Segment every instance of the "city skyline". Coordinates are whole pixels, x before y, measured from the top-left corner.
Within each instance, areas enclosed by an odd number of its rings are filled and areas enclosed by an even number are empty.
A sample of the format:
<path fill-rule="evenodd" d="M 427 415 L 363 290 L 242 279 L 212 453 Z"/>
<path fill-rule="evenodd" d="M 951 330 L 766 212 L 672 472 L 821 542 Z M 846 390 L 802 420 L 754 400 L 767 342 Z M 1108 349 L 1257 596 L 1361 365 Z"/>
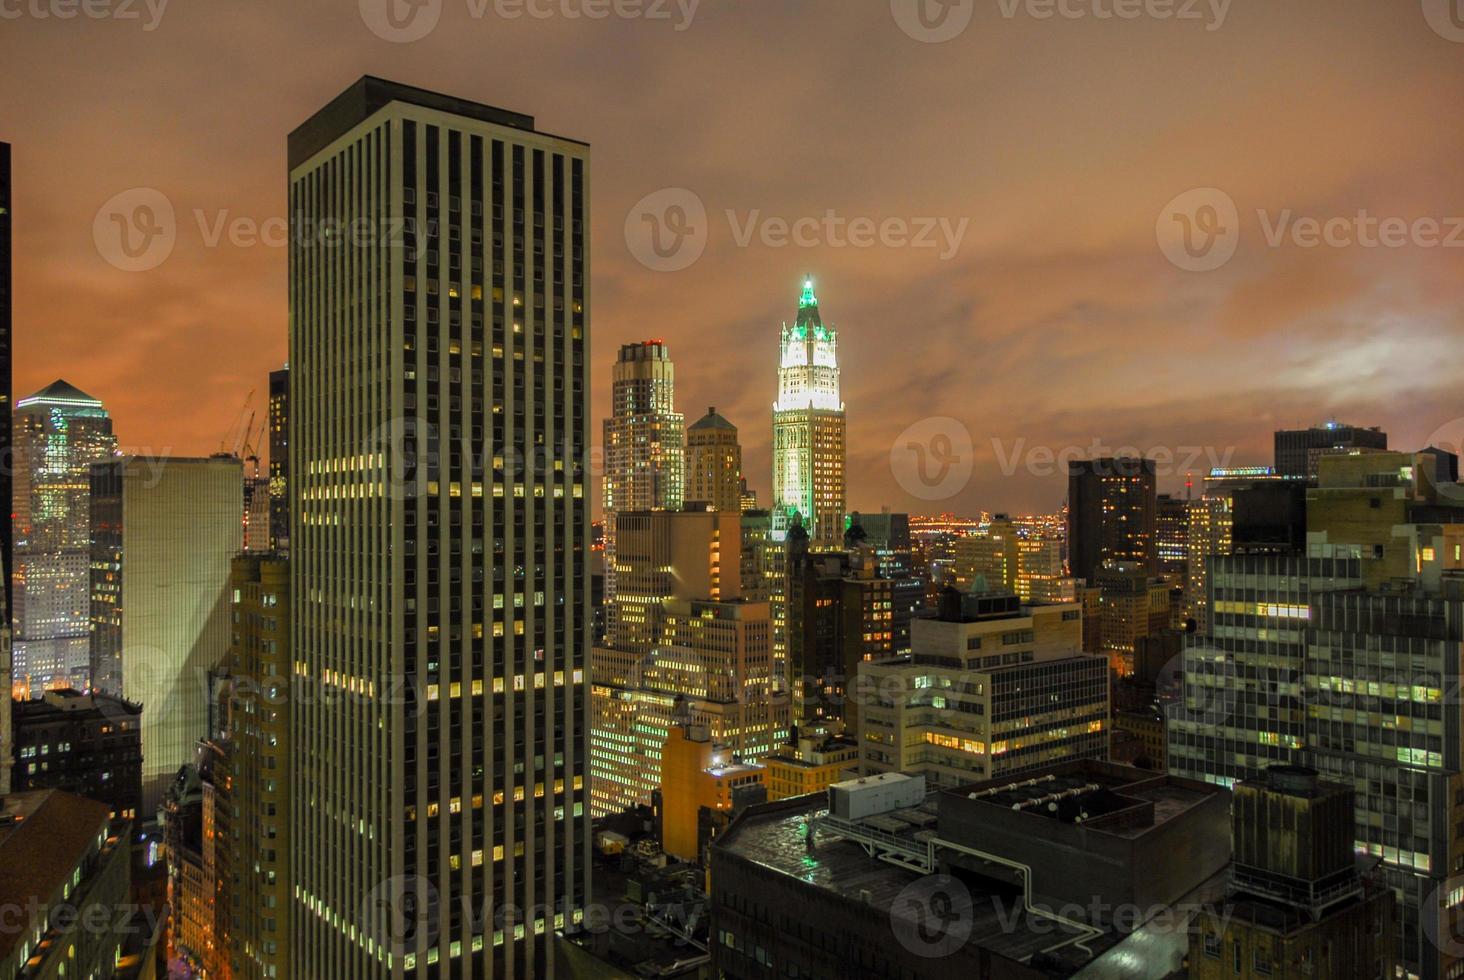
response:
<path fill-rule="evenodd" d="M 38 18 L 0 40 L 16 81 L 4 138 L 16 145 L 16 391 L 35 390 L 57 375 L 53 352 L 68 352 L 67 378 L 112 406 L 123 448 L 194 455 L 215 451 L 243 397 L 284 360 L 285 248 L 246 244 L 248 227 L 284 217 L 282 138 L 348 77 L 369 71 L 538 113 L 546 126 L 606 147 L 593 214 L 598 313 L 590 417 L 608 414 L 608 370 L 616 345 L 661 336 L 679 353 L 683 405 L 715 405 L 742 432 L 747 479 L 766 496 L 770 488 L 771 326 L 787 318 L 788 289 L 812 274 L 841 328 L 852 509 L 1054 511 L 1065 493 L 1061 471 L 1031 473 L 1029 449 L 1205 449 L 1234 463 L 1269 463 L 1271 431 L 1336 419 L 1386 428 L 1399 446 L 1418 447 L 1461 415 L 1446 390 L 1444 346 L 1460 283 L 1444 249 L 1269 247 L 1269 226 L 1308 216 L 1435 217 L 1464 214 L 1464 199 L 1450 177 L 1462 137 L 1439 125 L 1464 63 L 1418 10 L 1386 11 L 1365 3 L 1295 4 L 1283 10 L 1232 10 L 1219 26 L 1173 20 L 1046 20 L 983 9 L 960 36 L 938 45 L 908 37 L 886 6 L 753 10 L 707 2 L 690 23 L 484 17 L 448 3 L 432 39 L 400 44 L 376 36 L 355 6 L 269 12 L 231 34 L 207 11 L 166 10 L 157 24 Z M 1176 270 L 1155 246 L 1154 226 L 1168 200 L 1203 186 L 1224 189 L 1244 217 L 1238 256 L 1212 273 Z M 769 246 L 767 219 L 822 219 L 830 209 L 840 218 L 969 220 L 961 245 L 946 261 L 942 249 Z M 657 272 L 638 261 L 625 239 L 625 221 L 648 194 L 686 187 L 706 206 L 711 230 L 705 254 L 680 272 Z M 158 268 L 124 273 L 97 252 L 93 225 L 104 204 L 135 187 L 159 190 L 176 212 L 176 247 Z M 973 438 L 975 473 L 938 509 L 903 488 L 888 458 L 908 425 L 955 417 Z M 735 64 L 748 85 L 784 89 L 791 50 L 814 83 L 803 98 L 763 98 L 755 123 L 710 98 L 714 67 Z M 338 37 L 328 58 L 304 59 L 289 81 L 253 68 L 287 48 L 251 43 L 264 35 Z M 985 384 L 973 387 L 940 351 L 954 344 L 981 353 Z M 678 80 L 655 113 L 636 115 L 645 80 Z M 888 154 L 867 154 L 866 112 L 886 119 Z M 523 67 L 546 57 L 569 66 L 546 84 L 528 83 Z M 627 93 L 625 104 L 593 107 L 577 93 L 607 84 Z M 116 140 L 93 114 L 129 119 L 146 140 Z M 783 151 L 786 177 L 749 178 L 753 161 Z M 1113 76 L 1111 45 L 1136 52 L 1145 67 Z M 1100 95 L 1071 98 L 1077 80 L 1101 72 L 1109 83 Z M 811 189 L 800 173 L 825 158 L 840 161 Z M 249 87 L 218 84 L 235 69 L 255 79 Z M 1401 383 L 1413 394 L 1406 411 L 1387 392 Z M 97 83 L 125 62 L 127 85 Z M 214 90 L 207 106 L 172 93 Z M 928 125 L 940 112 L 955 113 L 956 129 Z M 737 243 L 755 212 L 760 223 L 746 248 Z M 501 45 L 503 58 L 489 65 L 476 52 Z M 811 111 L 837 98 L 859 110 Z M 1178 472 L 1160 479 L 1161 491 L 1183 484 Z M 1282 106 L 1257 93 L 1286 91 Z M 1025 120 L 1040 105 L 1040 131 Z"/>

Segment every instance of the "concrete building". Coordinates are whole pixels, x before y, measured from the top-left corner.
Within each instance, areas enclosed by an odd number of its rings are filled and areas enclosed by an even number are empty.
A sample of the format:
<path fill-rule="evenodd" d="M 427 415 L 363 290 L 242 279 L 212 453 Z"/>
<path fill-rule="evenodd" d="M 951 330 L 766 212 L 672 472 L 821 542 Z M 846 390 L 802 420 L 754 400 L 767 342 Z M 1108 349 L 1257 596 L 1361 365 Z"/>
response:
<path fill-rule="evenodd" d="M 1013 593 L 958 593 L 951 589 L 943 595 L 938 617 L 914 621 L 911 657 L 861 664 L 855 695 L 860 704 L 858 728 L 862 773 L 899 772 L 924 775 L 932 785 L 944 786 L 1008 776 L 1075 758 L 1106 758 L 1108 746 L 1109 693 L 1107 661 L 1081 652 L 1082 611 L 1074 604 L 1024 607 Z"/>
<path fill-rule="evenodd" d="M 0 925 L 0 979 L 15 980 L 34 978 L 95 978 L 109 980 L 119 975 L 118 965 L 127 947 L 126 929 L 133 925 L 124 915 L 130 901 L 129 821 L 112 819 L 107 804 L 53 789 L 10 794 L 0 800 L 0 906 L 6 913 Z"/>
<path fill-rule="evenodd" d="M 795 323 L 783 325 L 781 334 L 778 396 L 773 408 L 773 512 L 777 528 L 785 530 L 794 515 L 800 516 L 815 551 L 837 549 L 842 542 L 846 509 L 846 421 L 841 396 L 836 331 L 823 323 L 811 280 L 805 283 Z"/>
<path fill-rule="evenodd" d="M 232 565 L 233 635 L 228 664 L 228 738 L 227 773 L 233 810 L 227 843 L 233 854 L 249 858 L 234 863 L 233 873 L 222 882 L 223 914 L 229 918 L 228 951 L 231 976 L 237 980 L 269 980 L 290 975 L 293 962 L 291 944 L 293 906 L 290 885 L 292 786 L 291 716 L 292 661 L 290 655 L 289 563 L 277 555 L 247 555 L 236 558 Z"/>
<path fill-rule="evenodd" d="M 746 809 L 711 847 L 712 964 L 715 974 L 733 980 L 771 976 L 1031 980 L 1072 977 L 1167 977 L 1181 974 L 1188 951 L 1188 923 L 1194 911 L 1223 892 L 1229 855 L 1228 793 L 1211 785 L 1088 760 L 934 793 L 912 806 L 894 799 L 888 809 L 837 817 L 825 796 L 805 796 Z"/>
<path fill-rule="evenodd" d="M 143 791 L 141 821 L 150 823 L 174 774 L 192 759 L 197 741 L 210 733 L 210 676 L 226 656 L 230 640 L 229 568 L 242 543 L 241 462 L 232 456 L 197 459 L 131 456 L 91 466 L 90 505 L 92 530 L 90 587 L 92 681 L 98 690 L 142 705 Z"/>
<path fill-rule="evenodd" d="M 108 804 L 113 820 L 137 821 L 141 805 L 142 775 L 142 706 L 102 693 L 88 693 L 69 689 L 48 691 L 42 698 L 15 702 L 13 716 L 17 762 L 12 783 L 17 791 L 59 789 Z"/>
<path fill-rule="evenodd" d="M 167 861 L 169 906 L 172 912 L 171 937 L 174 946 L 192 970 L 203 977 L 229 974 L 232 919 L 227 888 L 237 864 L 247 865 L 253 856 L 231 850 L 232 802 L 229 775 L 232 747 L 226 743 L 204 740 L 198 745 L 194 762 L 181 768 L 168 788 L 163 807 L 164 838 Z"/>
<path fill-rule="evenodd" d="M 1101 651 L 1108 660 L 1110 669 L 1122 678 L 1135 673 L 1135 653 L 1141 639 L 1158 635 L 1171 627 L 1171 587 L 1165 579 L 1155 577 L 1140 564 L 1133 562 L 1106 561 L 1096 569 L 1093 584 L 1099 591 L 1098 630 Z"/>
<path fill-rule="evenodd" d="M 1135 562 L 1152 574 L 1157 573 L 1156 470 L 1153 460 L 1132 458 L 1100 458 L 1069 463 L 1068 561 L 1072 576 L 1093 583 L 1100 564 L 1110 560 Z"/>
<path fill-rule="evenodd" d="M 1388 435 L 1377 427 L 1361 427 L 1331 422 L 1305 429 L 1279 430 L 1274 435 L 1274 469 L 1278 475 L 1304 478 L 1310 480 L 1317 479 L 1320 458 L 1337 453 L 1348 453 L 1354 450 L 1388 450 Z"/>
<path fill-rule="evenodd" d="M 110 417 L 101 402 L 60 379 L 18 402 L 14 418 L 14 527 L 15 531 L 14 600 L 14 678 L 20 690 L 37 692 L 54 687 L 86 689 L 91 683 L 89 607 L 90 521 L 90 464 L 112 458 L 117 448 Z"/>
<path fill-rule="evenodd" d="M 298 692 L 291 724 L 293 847 L 308 859 L 291 861 L 294 974 L 308 977 L 543 976 L 557 970 L 555 930 L 582 919 L 589 874 L 588 752 L 589 518 L 587 511 L 590 152 L 585 144 L 538 131 L 530 116 L 366 76 L 306 121 L 289 138 L 290 266 L 291 653 Z M 311 232 L 333 222 L 401 232 L 343 249 Z"/>
<path fill-rule="evenodd" d="M 1020 574 L 1020 539 L 1016 528 L 1006 515 L 997 514 L 984 531 L 957 539 L 953 546 L 955 587 L 970 591 L 980 579 L 982 589 L 1017 591 Z"/>
<path fill-rule="evenodd" d="M 666 345 L 658 340 L 622 346 L 612 371 L 612 415 L 604 421 L 604 453 L 603 500 L 607 599 L 613 600 L 618 592 L 617 547 L 617 515 L 623 513 L 682 509 L 685 498 L 686 435 L 683 416 L 675 410 L 675 370 Z"/>
<path fill-rule="evenodd" d="M 857 739 L 846 735 L 800 735 L 761 761 L 765 769 L 769 800 L 775 801 L 824 791 L 831 785 L 857 770 L 860 752 Z"/>
<path fill-rule="evenodd" d="M 686 434 L 685 499 L 689 504 L 705 504 L 709 509 L 720 512 L 740 513 L 743 509 L 742 457 L 737 428 L 712 407 L 707 414 L 689 427 Z"/>

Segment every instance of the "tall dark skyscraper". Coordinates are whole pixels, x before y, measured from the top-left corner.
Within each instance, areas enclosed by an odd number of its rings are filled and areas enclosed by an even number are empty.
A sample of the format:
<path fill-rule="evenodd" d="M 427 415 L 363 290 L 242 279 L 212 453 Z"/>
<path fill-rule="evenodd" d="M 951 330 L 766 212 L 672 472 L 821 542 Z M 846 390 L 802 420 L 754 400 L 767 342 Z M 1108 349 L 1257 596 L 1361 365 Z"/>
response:
<path fill-rule="evenodd" d="M 1316 478 L 1319 457 L 1328 453 L 1359 449 L 1385 450 L 1389 447 L 1387 434 L 1376 427 L 1367 428 L 1331 422 L 1306 429 L 1276 431 L 1274 437 L 1275 473 L 1281 476 Z"/>
<path fill-rule="evenodd" d="M 366 76 L 303 124 L 289 137 L 291 442 L 290 451 L 292 650 L 298 692 L 292 716 L 295 976 L 354 978 L 552 976 L 558 972 L 554 930 L 584 918 L 590 863 L 586 657 L 589 635 L 587 476 L 589 147 L 537 131 L 531 117 Z M 329 228 L 378 230 L 339 238 Z"/>
<path fill-rule="evenodd" d="M 1109 560 L 1136 562 L 1152 575 L 1157 570 L 1156 491 L 1156 470 L 1153 460 L 1133 458 L 1103 458 L 1070 462 L 1069 467 L 1069 503 L 1068 526 L 1069 567 L 1073 576 L 1094 583 L 1098 566 Z"/>
<path fill-rule="evenodd" d="M 11 145 L 0 141 L 0 501 L 4 504 L 6 514 L 13 518 L 13 437 L 12 322 L 13 311 L 11 153 Z M 11 576 L 13 572 L 13 519 L 0 521 L 0 557 L 3 561 L 4 576 L 5 608 L 13 610 Z"/>
<path fill-rule="evenodd" d="M 269 374 L 269 435 L 269 515 L 271 548 L 278 552 L 287 552 L 289 547 L 289 530 L 290 518 L 288 488 L 289 479 L 289 365 Z"/>

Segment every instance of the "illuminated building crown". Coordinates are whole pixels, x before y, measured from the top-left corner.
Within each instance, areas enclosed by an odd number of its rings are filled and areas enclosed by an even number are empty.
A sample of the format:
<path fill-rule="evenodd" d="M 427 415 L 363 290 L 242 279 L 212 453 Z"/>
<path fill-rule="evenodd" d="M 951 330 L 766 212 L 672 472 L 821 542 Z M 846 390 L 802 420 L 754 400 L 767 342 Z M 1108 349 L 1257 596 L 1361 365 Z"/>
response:
<path fill-rule="evenodd" d="M 795 324 L 782 326 L 779 377 L 779 397 L 774 407 L 776 412 L 806 409 L 842 411 L 843 405 L 840 399 L 840 380 L 837 356 L 837 332 L 831 327 L 826 327 L 822 322 L 812 280 L 805 281 Z"/>

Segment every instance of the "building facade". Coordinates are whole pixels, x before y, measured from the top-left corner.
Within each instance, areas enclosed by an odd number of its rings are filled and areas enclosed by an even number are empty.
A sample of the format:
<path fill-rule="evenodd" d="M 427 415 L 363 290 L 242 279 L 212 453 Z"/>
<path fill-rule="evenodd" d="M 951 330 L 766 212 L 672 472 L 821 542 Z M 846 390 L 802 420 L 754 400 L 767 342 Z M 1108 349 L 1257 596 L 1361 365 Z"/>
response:
<path fill-rule="evenodd" d="M 689 427 L 686 434 L 685 499 L 688 503 L 704 504 L 718 512 L 742 512 L 742 457 L 737 428 L 712 407 L 707 414 Z"/>
<path fill-rule="evenodd" d="M 812 280 L 805 283 L 794 325 L 784 324 L 781 332 L 778 397 L 774 405 L 773 434 L 773 513 L 783 527 L 796 514 L 807 531 L 814 550 L 834 550 L 842 545 L 846 506 L 845 472 L 846 452 L 846 419 L 840 392 L 840 374 L 836 331 L 822 322 Z"/>
<path fill-rule="evenodd" d="M 210 735 L 212 675 L 227 655 L 230 641 L 229 569 L 242 544 L 241 462 L 232 456 L 201 459 L 130 456 L 90 467 L 91 554 L 90 599 L 92 678 L 98 690 L 142 705 L 143 798 L 141 820 L 149 823 L 175 773 L 192 759 L 197 741 Z"/>
<path fill-rule="evenodd" d="M 604 474 L 603 479 L 604 547 L 607 600 L 613 600 L 618 590 L 617 537 L 617 514 L 661 510 L 680 511 L 684 502 L 686 455 L 684 417 L 675 411 L 675 370 L 667 345 L 657 340 L 621 346 L 612 373 L 612 414 L 604 423 Z"/>
<path fill-rule="evenodd" d="M 292 232 L 290 365 L 291 651 L 299 694 L 292 722 L 293 937 L 295 975 L 345 978 L 550 975 L 556 968 L 554 930 L 582 919 L 589 869 L 586 654 L 590 620 L 587 503 L 590 154 L 586 144 L 540 132 L 529 116 L 366 76 L 290 134 L 289 155 Z M 350 249 L 305 232 L 335 220 L 401 230 Z"/>
<path fill-rule="evenodd" d="M 1069 567 L 1073 576 L 1093 583 L 1098 568 L 1104 561 L 1118 560 L 1138 563 L 1152 574 L 1157 573 L 1156 470 L 1153 460 L 1133 458 L 1100 458 L 1070 462 L 1069 467 L 1069 502 L 1067 536 Z"/>
<path fill-rule="evenodd" d="M 1320 457 L 1326 455 L 1348 452 L 1355 449 L 1370 450 L 1385 450 L 1389 447 L 1387 434 L 1377 427 L 1362 427 L 1329 422 L 1305 429 L 1281 430 L 1274 433 L 1274 468 L 1277 475 L 1312 479 L 1316 479 Z"/>
<path fill-rule="evenodd" d="M 1013 593 L 960 594 L 950 590 L 943 595 L 939 617 L 914 621 L 911 657 L 861 665 L 856 690 L 862 773 L 897 772 L 922 775 L 935 786 L 949 786 L 1010 775 L 1072 759 L 1103 759 L 1108 752 L 1109 694 L 1107 661 L 1081 652 L 1082 613 L 1076 603 L 1024 607 Z"/>
<path fill-rule="evenodd" d="M 113 457 L 117 448 L 110 417 L 101 402 L 60 379 L 18 402 L 14 419 L 14 516 L 16 565 L 14 569 L 14 678 L 21 690 L 38 691 L 53 687 L 88 688 L 91 683 L 89 608 L 90 522 L 90 464 Z"/>
<path fill-rule="evenodd" d="M 268 435 L 269 456 L 268 467 L 270 550 L 287 555 L 289 547 L 289 370 L 287 366 L 269 374 Z"/>
<path fill-rule="evenodd" d="M 13 784 L 17 791 L 55 788 L 108 804 L 114 819 L 137 821 L 141 803 L 142 771 L 141 706 L 109 695 L 68 690 L 47 691 L 41 698 L 14 702 L 14 726 L 17 761 Z"/>

